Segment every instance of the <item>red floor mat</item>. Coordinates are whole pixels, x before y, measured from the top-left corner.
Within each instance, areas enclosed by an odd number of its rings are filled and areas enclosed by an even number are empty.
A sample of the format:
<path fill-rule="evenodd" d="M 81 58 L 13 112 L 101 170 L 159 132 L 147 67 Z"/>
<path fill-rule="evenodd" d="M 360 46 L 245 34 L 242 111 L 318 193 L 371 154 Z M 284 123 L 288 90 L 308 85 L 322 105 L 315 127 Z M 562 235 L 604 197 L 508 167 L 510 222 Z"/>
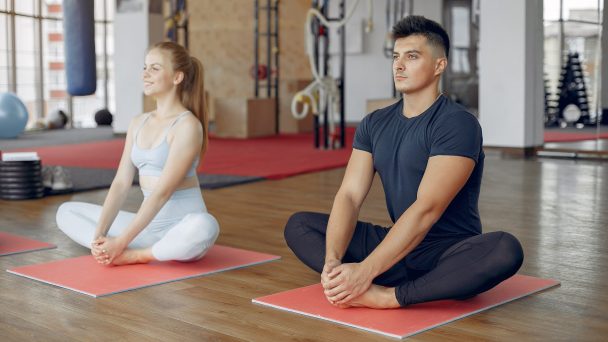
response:
<path fill-rule="evenodd" d="M 263 138 L 245 139 L 229 139 L 211 138 L 208 152 L 198 169 L 198 173 L 244 176 L 253 176 L 271 179 L 277 179 L 294 175 L 342 167 L 346 165 L 350 156 L 354 129 L 350 128 L 347 132 L 346 148 L 337 150 L 318 150 L 314 148 L 312 134 L 303 134 L 281 135 Z M 113 169 L 117 168 L 124 145 L 124 139 L 114 139 L 114 140 L 22 149 L 24 151 L 36 151 L 40 156 L 44 165 L 58 165 L 72 167 L 103 169 Z"/>
<path fill-rule="evenodd" d="M 53 248 L 57 247 L 55 245 L 12 234 L 4 232 L 0 232 L 0 256 L 15 254 L 20 253 L 40 250 Z"/>
<path fill-rule="evenodd" d="M 598 135 L 594 132 L 570 132 L 548 131 L 544 131 L 544 142 L 570 142 L 577 141 L 594 140 L 598 138 Z M 599 139 L 608 139 L 608 133 L 599 133 Z"/>

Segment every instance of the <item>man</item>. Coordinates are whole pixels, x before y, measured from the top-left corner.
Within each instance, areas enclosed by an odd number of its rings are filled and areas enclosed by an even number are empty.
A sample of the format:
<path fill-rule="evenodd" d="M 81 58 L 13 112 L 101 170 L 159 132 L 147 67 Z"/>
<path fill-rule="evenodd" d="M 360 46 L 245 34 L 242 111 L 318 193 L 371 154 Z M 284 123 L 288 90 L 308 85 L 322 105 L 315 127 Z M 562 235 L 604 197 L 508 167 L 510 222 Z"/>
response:
<path fill-rule="evenodd" d="M 352 153 L 330 215 L 315 213 L 295 213 L 285 226 L 285 237 L 289 246 L 304 263 L 320 273 L 325 295 L 330 303 L 339 307 L 360 306 L 375 308 L 391 308 L 440 299 L 465 299 L 485 291 L 516 273 L 523 261 L 523 251 L 516 238 L 505 232 L 481 233 L 478 203 L 484 159 L 481 128 L 476 118 L 439 91 L 440 78 L 448 63 L 449 37 L 439 24 L 420 16 L 409 16 L 397 23 L 393 29 L 394 44 L 393 69 L 395 88 L 403 94 L 403 99 L 395 104 L 373 112 L 365 117 L 357 128 Z M 379 174 L 383 185 L 388 210 L 394 226 L 387 228 L 357 221 L 359 210 L 371 186 L 375 171 Z"/>

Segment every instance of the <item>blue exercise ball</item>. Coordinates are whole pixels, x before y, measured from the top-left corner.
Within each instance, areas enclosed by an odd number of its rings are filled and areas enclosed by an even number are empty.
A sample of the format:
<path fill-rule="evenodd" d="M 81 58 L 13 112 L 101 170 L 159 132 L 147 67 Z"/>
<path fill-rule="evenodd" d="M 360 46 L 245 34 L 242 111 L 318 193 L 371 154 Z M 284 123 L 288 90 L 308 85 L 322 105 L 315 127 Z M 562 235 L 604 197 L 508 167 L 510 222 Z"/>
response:
<path fill-rule="evenodd" d="M 0 93 L 0 138 L 15 138 L 24 131 L 25 128 L 28 121 L 28 114 L 27 109 L 23 103 L 15 94 L 9 93 Z"/>

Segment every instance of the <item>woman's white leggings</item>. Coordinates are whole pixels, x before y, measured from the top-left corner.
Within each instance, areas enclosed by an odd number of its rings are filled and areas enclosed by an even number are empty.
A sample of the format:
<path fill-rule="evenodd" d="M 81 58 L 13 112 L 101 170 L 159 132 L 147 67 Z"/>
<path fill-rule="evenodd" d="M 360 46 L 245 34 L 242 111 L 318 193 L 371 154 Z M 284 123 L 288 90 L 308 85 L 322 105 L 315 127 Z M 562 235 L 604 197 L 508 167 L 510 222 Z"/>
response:
<path fill-rule="evenodd" d="M 153 256 L 160 261 L 176 260 L 181 261 L 191 261 L 201 259 L 215 242 L 219 234 L 219 225 L 216 219 L 208 213 L 199 188 L 198 187 L 176 191 L 146 228 L 129 244 L 128 248 L 147 248 L 151 246 Z M 59 207 L 56 217 L 58 227 L 73 240 L 84 247 L 90 248 L 94 237 L 96 227 L 102 210 L 102 206 L 81 202 L 66 202 Z M 132 212 L 120 211 L 109 230 L 107 236 L 115 237 L 123 233 L 135 216 Z M 144 191 L 144 202 L 150 194 Z"/>

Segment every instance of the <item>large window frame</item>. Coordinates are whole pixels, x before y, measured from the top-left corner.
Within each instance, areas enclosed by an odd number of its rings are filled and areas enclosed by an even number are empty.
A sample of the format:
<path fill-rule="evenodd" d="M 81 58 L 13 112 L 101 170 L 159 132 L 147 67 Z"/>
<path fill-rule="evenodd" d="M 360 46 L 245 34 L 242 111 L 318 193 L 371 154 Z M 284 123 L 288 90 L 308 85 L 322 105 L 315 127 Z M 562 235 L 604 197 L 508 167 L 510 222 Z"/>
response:
<path fill-rule="evenodd" d="M 602 22 L 601 13 L 603 6 L 603 0 L 590 0 L 584 3 L 588 5 L 594 5 L 597 16 L 596 20 L 583 19 L 570 17 L 569 10 L 582 8 L 572 6 L 573 0 L 544 0 L 544 10 L 543 21 L 545 28 L 545 53 L 544 70 L 550 98 L 550 102 L 555 103 L 558 99 L 556 92 L 560 72 L 566 58 L 566 53 L 571 47 L 581 45 L 577 48 L 571 50 L 581 53 L 581 62 L 585 68 L 585 80 L 588 93 L 589 113 L 592 120 L 597 124 L 600 113 L 600 96 L 601 84 L 598 79 L 602 77 L 593 70 L 600 67 L 602 57 L 597 45 L 592 46 L 595 52 L 591 52 L 584 39 L 570 34 L 570 27 L 586 27 L 595 34 L 589 34 L 586 39 L 593 38 L 597 39 L 601 37 Z M 556 30 L 557 39 L 555 49 L 556 53 L 547 50 L 547 28 L 552 25 Z M 583 124 L 578 124 L 577 128 L 582 128 Z M 594 67 L 586 68 L 588 63 Z"/>
<path fill-rule="evenodd" d="M 50 111 L 45 95 L 48 79 L 64 80 L 66 76 L 50 75 L 49 71 L 45 69 L 45 55 L 46 51 L 43 47 L 44 41 L 43 27 L 50 22 L 63 23 L 63 14 L 46 13 L 49 5 L 62 4 L 62 0 L 0 0 L 0 17 L 4 17 L 4 28 L 6 43 L 6 51 L 0 46 L 1 53 L 6 53 L 5 57 L 7 62 L 6 68 L 6 72 L 0 75 L 6 75 L 6 80 L 0 80 L 0 84 L 5 84 L 8 91 L 17 94 L 20 85 L 19 79 L 17 42 L 20 30 L 16 22 L 20 19 L 32 20 L 34 35 L 33 40 L 35 101 L 30 101 L 30 119 L 28 125 L 28 129 L 36 128 L 36 121 L 46 118 Z M 114 3 L 110 0 L 95 0 L 95 7 L 96 11 L 95 20 L 96 28 L 102 27 L 101 51 L 96 51 L 97 57 L 103 59 L 97 63 L 98 85 L 97 96 L 101 97 L 102 106 L 109 109 L 113 108 L 113 97 L 108 89 L 113 88 L 109 83 L 113 73 L 109 66 L 111 56 L 108 53 L 108 45 L 111 38 L 107 33 L 113 31 L 113 22 L 110 17 L 113 12 L 108 10 Z M 69 124 L 72 128 L 74 124 L 74 99 L 68 94 L 66 98 L 66 110 L 71 117 Z M 89 126 L 92 119 L 87 121 Z"/>

